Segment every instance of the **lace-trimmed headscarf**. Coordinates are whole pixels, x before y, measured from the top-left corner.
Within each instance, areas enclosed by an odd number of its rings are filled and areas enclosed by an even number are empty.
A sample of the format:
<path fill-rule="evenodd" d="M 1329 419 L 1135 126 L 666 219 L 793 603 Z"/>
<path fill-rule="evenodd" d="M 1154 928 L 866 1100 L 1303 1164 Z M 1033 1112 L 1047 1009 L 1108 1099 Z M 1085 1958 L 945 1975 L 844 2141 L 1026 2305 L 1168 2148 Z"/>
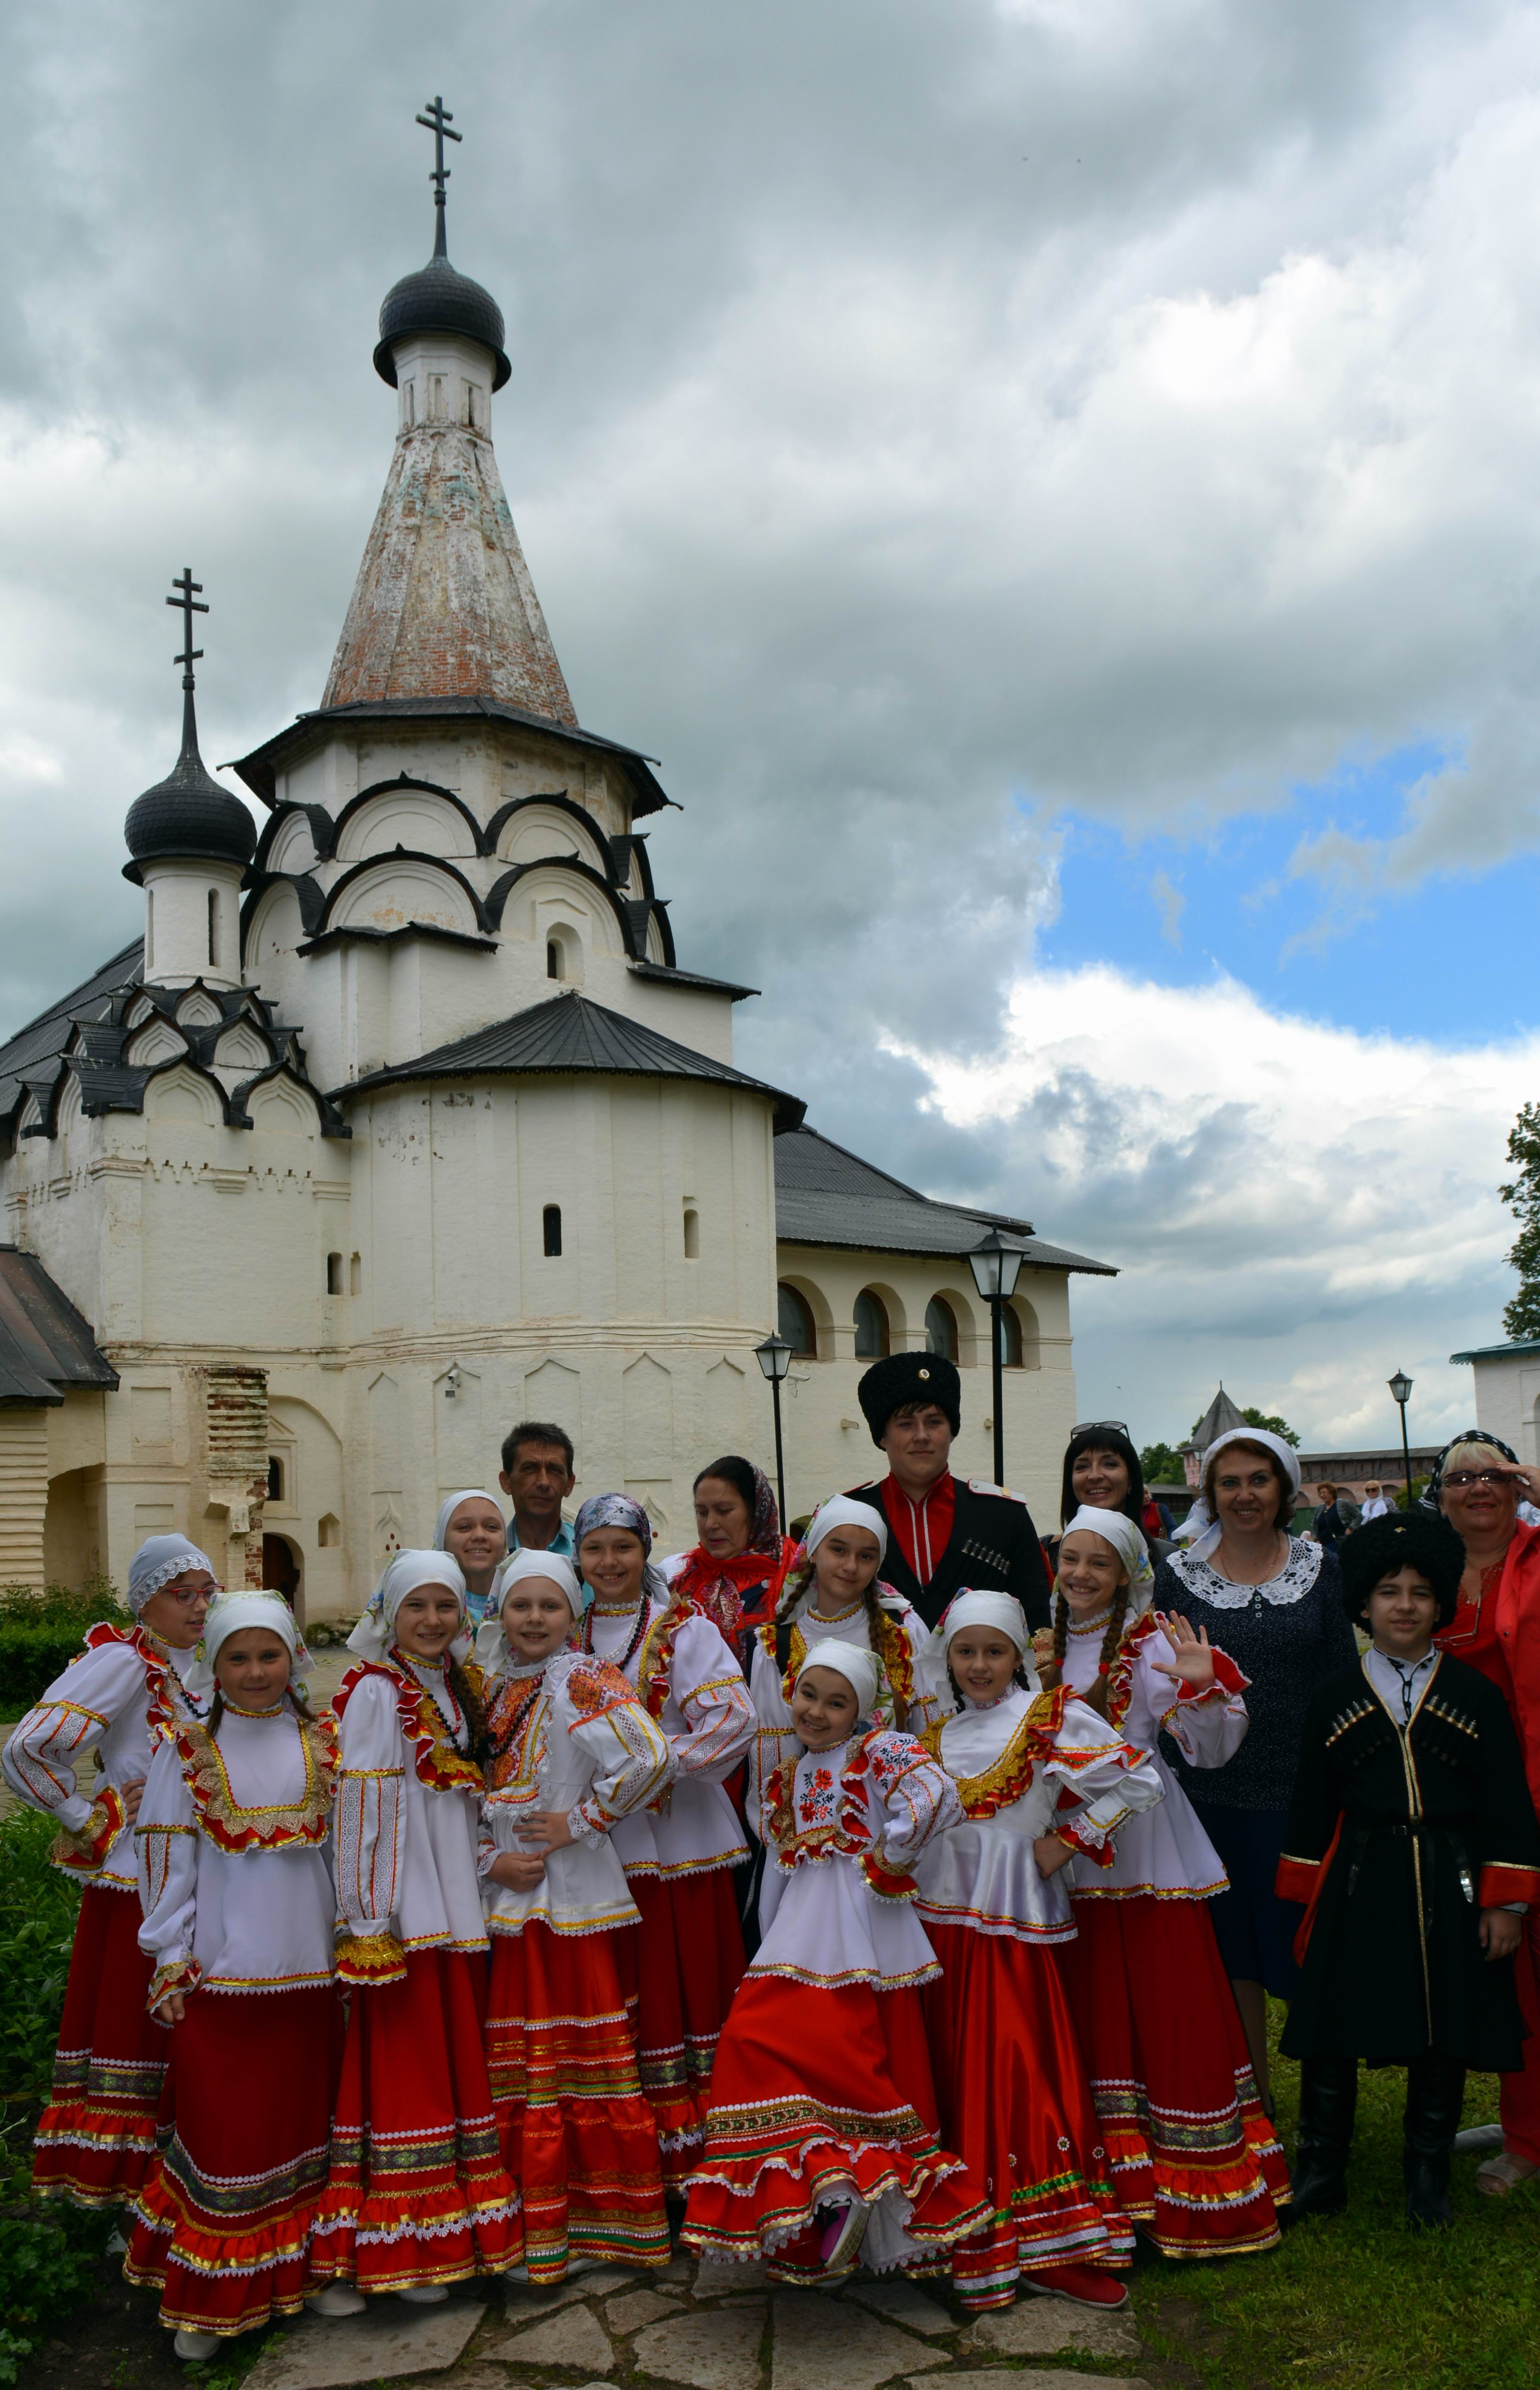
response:
<path fill-rule="evenodd" d="M 672 1600 L 671 1590 L 659 1567 L 651 1561 L 652 1525 L 644 1507 L 622 1493 L 603 1493 L 586 1499 L 578 1510 L 572 1532 L 573 1553 L 580 1576 L 582 1573 L 582 1546 L 586 1535 L 601 1527 L 620 1528 L 635 1536 L 642 1544 L 644 1556 L 643 1592 L 664 1606 Z"/>
<path fill-rule="evenodd" d="M 1302 1486 L 1302 1475 L 1297 1453 L 1283 1438 L 1269 1431 L 1249 1425 L 1224 1433 L 1206 1449 L 1201 1458 L 1200 1483 L 1206 1486 L 1212 1461 L 1231 1444 L 1246 1444 L 1264 1449 L 1280 1462 L 1287 1481 L 1290 1504 L 1298 1500 Z M 1175 1540 L 1186 1545 L 1193 1556 L 1206 1561 L 1217 1548 L 1223 1533 L 1206 1494 L 1201 1494 L 1176 1532 Z"/>
<path fill-rule="evenodd" d="M 265 1627 L 285 1642 L 293 1662 L 289 1688 L 303 1701 L 307 1690 L 301 1673 L 308 1671 L 312 1664 L 292 1612 L 281 1596 L 274 1592 L 251 1590 L 228 1593 L 213 1601 L 207 1614 L 202 1636 L 185 1680 L 187 1691 L 207 1699 L 217 1686 L 214 1664 L 219 1651 L 232 1634 L 249 1627 Z"/>
<path fill-rule="evenodd" d="M 467 1613 L 467 1591 L 460 1567 L 451 1555 L 436 1549 L 404 1548 L 395 1554 L 378 1581 L 366 1612 L 348 1638 L 348 1648 L 366 1659 L 379 1662 L 390 1649 L 397 1609 L 408 1593 L 430 1586 L 444 1587 L 457 1596 L 462 1625 L 448 1650 L 453 1660 L 463 1663 L 470 1651 L 470 1638 L 463 1629 Z"/>
<path fill-rule="evenodd" d="M 179 1576 L 189 1572 L 204 1572 L 212 1577 L 215 1574 L 211 1559 L 186 1537 L 173 1533 L 148 1537 L 135 1554 L 130 1564 L 127 1592 L 128 1604 L 136 1617 L 154 1594 Z"/>

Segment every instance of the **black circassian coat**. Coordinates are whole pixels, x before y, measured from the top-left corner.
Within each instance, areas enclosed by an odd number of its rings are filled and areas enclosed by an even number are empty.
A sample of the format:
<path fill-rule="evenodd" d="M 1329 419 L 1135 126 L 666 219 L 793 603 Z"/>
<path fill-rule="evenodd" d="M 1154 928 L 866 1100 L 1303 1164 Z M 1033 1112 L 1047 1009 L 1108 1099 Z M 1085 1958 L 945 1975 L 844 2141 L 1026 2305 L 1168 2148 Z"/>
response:
<path fill-rule="evenodd" d="M 932 1627 L 960 1588 L 998 1590 L 1015 1595 L 1032 1630 L 1050 1624 L 1049 1578 L 1036 1530 L 1024 1499 L 984 1481 L 956 1479 L 953 1532 L 928 1584 L 921 1585 L 891 1528 L 880 1576 L 905 1598 L 927 1625 Z M 879 1480 L 848 1489 L 850 1497 L 867 1503 L 885 1518 Z"/>
<path fill-rule="evenodd" d="M 1322 1679 L 1307 1713 L 1277 1890 L 1281 1896 L 1313 1903 L 1302 1978 L 1279 2046 L 1292 2059 L 1359 2057 L 1372 2065 L 1406 2063 L 1431 2049 L 1480 2070 L 1513 2070 L 1522 2065 L 1522 2027 L 1509 1960 L 1489 1961 L 1478 1939 L 1482 1908 L 1540 1899 L 1540 1834 L 1516 1735 L 1501 1693 L 1473 1668 L 1442 1654 L 1407 1728 L 1381 1701 L 1360 1661 Z"/>

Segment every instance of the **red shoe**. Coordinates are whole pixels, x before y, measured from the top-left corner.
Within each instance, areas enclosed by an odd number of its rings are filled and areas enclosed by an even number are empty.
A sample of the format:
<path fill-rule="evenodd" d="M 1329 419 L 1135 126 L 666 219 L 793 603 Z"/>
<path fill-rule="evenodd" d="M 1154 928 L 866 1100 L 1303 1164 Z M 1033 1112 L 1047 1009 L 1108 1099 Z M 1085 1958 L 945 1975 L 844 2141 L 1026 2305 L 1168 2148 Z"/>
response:
<path fill-rule="evenodd" d="M 1019 2288 L 1037 2294 L 1058 2296 L 1075 2305 L 1109 2311 L 1126 2306 L 1129 2295 L 1126 2286 L 1108 2270 L 1088 2265 L 1069 2264 L 1046 2268 L 1040 2268 L 1020 2274 Z"/>

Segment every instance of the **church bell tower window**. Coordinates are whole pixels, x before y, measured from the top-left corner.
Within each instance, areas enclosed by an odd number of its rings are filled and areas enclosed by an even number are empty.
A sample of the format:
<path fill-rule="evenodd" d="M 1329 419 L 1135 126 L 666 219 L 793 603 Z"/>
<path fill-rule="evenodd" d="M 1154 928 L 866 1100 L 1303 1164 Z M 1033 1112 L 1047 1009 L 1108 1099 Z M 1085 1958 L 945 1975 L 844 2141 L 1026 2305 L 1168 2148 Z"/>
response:
<path fill-rule="evenodd" d="M 551 980 L 560 982 L 565 978 L 563 951 L 559 939 L 547 939 L 545 959 L 546 976 Z"/>
<path fill-rule="evenodd" d="M 545 1257 L 559 1257 L 562 1253 L 562 1227 L 560 1206 L 552 1204 L 543 1207 L 543 1245 Z"/>

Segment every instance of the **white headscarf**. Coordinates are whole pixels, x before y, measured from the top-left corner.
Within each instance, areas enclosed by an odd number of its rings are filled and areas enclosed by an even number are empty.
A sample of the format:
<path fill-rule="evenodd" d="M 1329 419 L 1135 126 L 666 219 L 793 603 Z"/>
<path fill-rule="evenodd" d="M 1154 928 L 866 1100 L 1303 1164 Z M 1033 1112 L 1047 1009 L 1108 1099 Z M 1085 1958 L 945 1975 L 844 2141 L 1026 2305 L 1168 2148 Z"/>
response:
<path fill-rule="evenodd" d="M 945 1679 L 945 1653 L 954 1636 L 967 1626 L 987 1626 L 1005 1634 L 1023 1657 L 1031 1651 L 1031 1634 L 1020 1604 L 1014 1597 L 999 1591 L 984 1589 L 964 1589 L 956 1596 L 930 1636 L 923 1655 Z"/>
<path fill-rule="evenodd" d="M 521 1550 L 512 1556 L 499 1575 L 493 1597 L 496 1608 L 490 1608 L 478 1631 L 475 1643 L 475 1658 L 489 1678 L 506 1673 L 513 1659 L 503 1629 L 501 1605 L 512 1587 L 522 1580 L 540 1579 L 555 1585 L 566 1600 L 575 1624 L 582 1617 L 584 1606 L 584 1590 L 571 1565 L 565 1558 L 548 1550 Z"/>
<path fill-rule="evenodd" d="M 498 1510 L 499 1518 L 503 1515 L 497 1498 L 482 1489 L 468 1488 L 452 1494 L 441 1502 L 432 1540 L 433 1548 L 441 1551 L 448 1549 L 445 1538 L 448 1526 L 455 1513 L 462 1503 L 473 1499 L 484 1501 Z"/>
<path fill-rule="evenodd" d="M 210 1558 L 183 1535 L 168 1534 L 148 1537 L 136 1551 L 130 1563 L 127 1594 L 128 1604 L 136 1617 L 155 1593 L 180 1574 L 199 1570 L 213 1577 L 215 1574 Z"/>
<path fill-rule="evenodd" d="M 821 1639 L 811 1648 L 798 1671 L 797 1683 L 811 1666 L 826 1666 L 843 1677 L 855 1691 L 857 1702 L 857 1724 L 870 1716 L 875 1710 L 880 1684 L 880 1665 L 876 1654 L 834 1638 Z"/>
<path fill-rule="evenodd" d="M 836 1526 L 844 1525 L 864 1529 L 876 1536 L 879 1544 L 879 1566 L 886 1555 L 889 1538 L 886 1521 L 875 1508 L 845 1496 L 837 1496 L 828 1499 L 821 1506 L 809 1524 L 803 1540 L 809 1560 L 828 1533 Z"/>
<path fill-rule="evenodd" d="M 202 1636 L 185 1680 L 187 1691 L 207 1698 L 214 1692 L 216 1682 L 214 1664 L 220 1648 L 232 1633 L 252 1626 L 264 1626 L 282 1639 L 291 1654 L 290 1688 L 302 1701 L 306 1690 L 301 1675 L 312 1665 L 292 1612 L 281 1596 L 272 1591 L 244 1590 L 223 1595 L 212 1603 L 206 1618 Z"/>
<path fill-rule="evenodd" d="M 1211 1461 L 1229 1445 L 1239 1442 L 1262 1446 L 1279 1459 L 1286 1473 L 1291 1503 L 1299 1498 L 1303 1480 L 1297 1454 L 1285 1440 L 1271 1431 L 1247 1426 L 1225 1432 L 1201 1455 L 1200 1483 L 1206 1483 Z M 1202 1493 L 1177 1531 L 1176 1539 L 1187 1545 L 1193 1557 L 1206 1561 L 1218 1547 L 1223 1532 L 1206 1495 Z"/>
<path fill-rule="evenodd" d="M 456 1561 L 439 1549 L 403 1548 L 391 1558 L 376 1586 L 366 1612 L 348 1638 L 348 1648 L 372 1662 L 381 1660 L 390 1647 L 396 1613 L 403 1599 L 410 1592 L 430 1586 L 444 1587 L 457 1596 L 462 1625 L 467 1615 L 466 1584 Z M 469 1636 L 461 1630 L 450 1644 L 450 1656 L 462 1663 L 470 1651 Z"/>
<path fill-rule="evenodd" d="M 1144 1536 L 1138 1525 L 1123 1513 L 1091 1506 L 1082 1506 L 1065 1526 L 1063 1535 L 1082 1530 L 1097 1535 L 1116 1551 L 1129 1576 L 1129 1614 L 1136 1616 L 1150 1604 L 1154 1574 Z"/>

